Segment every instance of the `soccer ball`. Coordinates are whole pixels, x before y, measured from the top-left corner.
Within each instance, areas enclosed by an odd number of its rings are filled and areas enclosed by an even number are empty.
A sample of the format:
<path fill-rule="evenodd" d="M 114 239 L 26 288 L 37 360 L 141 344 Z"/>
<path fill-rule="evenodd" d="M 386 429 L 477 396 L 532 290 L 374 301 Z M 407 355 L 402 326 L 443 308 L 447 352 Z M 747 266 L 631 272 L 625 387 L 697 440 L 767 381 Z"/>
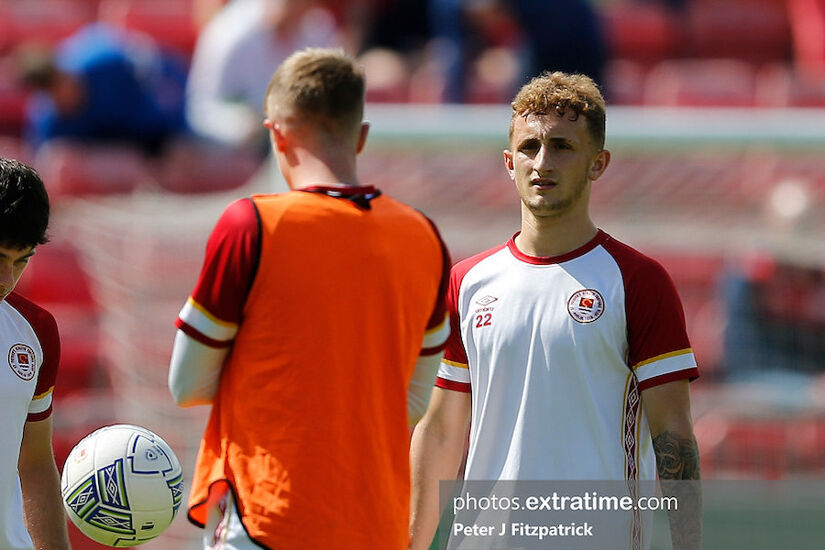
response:
<path fill-rule="evenodd" d="M 181 504 L 183 487 L 181 466 L 175 454 L 163 439 L 147 429 L 132 425 L 120 424 L 100 428 L 82 439 L 71 451 L 65 463 L 61 478 L 61 489 L 64 506 L 73 523 L 88 537 L 102 544 L 114 547 L 129 547 L 141 544 L 160 535 L 172 522 Z"/>

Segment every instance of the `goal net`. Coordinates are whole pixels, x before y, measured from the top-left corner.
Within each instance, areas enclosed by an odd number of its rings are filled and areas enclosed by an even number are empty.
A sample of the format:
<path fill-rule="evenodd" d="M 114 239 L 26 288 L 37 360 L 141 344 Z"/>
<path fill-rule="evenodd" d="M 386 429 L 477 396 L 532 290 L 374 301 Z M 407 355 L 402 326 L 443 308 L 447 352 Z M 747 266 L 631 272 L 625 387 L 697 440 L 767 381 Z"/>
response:
<path fill-rule="evenodd" d="M 755 264 L 774 274 L 783 269 L 815 278 L 825 263 L 825 212 L 822 203 L 825 192 L 825 114 L 818 111 L 676 110 L 613 108 L 608 114 L 608 146 L 614 157 L 604 177 L 594 184 L 592 193 L 593 217 L 608 233 L 658 258 L 673 275 L 685 304 L 690 335 L 706 379 L 696 387 L 694 410 L 708 473 L 737 469 L 743 475 L 782 475 L 825 470 L 824 446 L 825 426 L 820 396 L 811 390 L 788 404 L 786 394 L 760 392 L 763 386 L 749 386 L 751 394 L 708 383 L 728 378 L 726 370 L 751 368 L 730 359 L 738 353 L 725 334 L 736 306 L 725 293 L 725 275 L 742 271 L 748 284 Z M 100 310 L 100 352 L 112 381 L 115 421 L 142 425 L 162 435 L 179 455 L 188 482 L 208 409 L 178 409 L 169 396 L 166 383 L 176 315 L 197 280 L 208 235 L 224 206 L 249 193 L 285 190 L 273 166 L 266 166 L 249 186 L 216 194 L 179 194 L 143 188 L 130 194 L 65 201 L 56 212 L 53 232 L 67 235 L 78 247 Z M 505 241 L 519 228 L 519 201 L 502 163 L 509 120 L 509 107 L 372 106 L 367 111 L 373 132 L 358 164 L 362 180 L 422 210 L 437 223 L 455 261 Z M 809 422 L 808 443 L 790 457 L 785 426 L 779 426 L 771 442 L 752 436 L 730 452 L 731 422 L 758 401 L 761 422 L 789 416 Z M 152 548 L 198 548 L 199 532 L 180 518 Z M 822 340 L 822 324 L 811 304 L 800 303 L 811 310 L 813 342 Z M 822 306 L 825 292 L 820 278 L 811 295 Z M 790 363 L 795 356 L 789 352 L 764 371 Z M 808 367 L 807 377 L 825 366 L 825 359 Z M 720 411 L 719 396 L 724 395 L 728 409 Z"/>

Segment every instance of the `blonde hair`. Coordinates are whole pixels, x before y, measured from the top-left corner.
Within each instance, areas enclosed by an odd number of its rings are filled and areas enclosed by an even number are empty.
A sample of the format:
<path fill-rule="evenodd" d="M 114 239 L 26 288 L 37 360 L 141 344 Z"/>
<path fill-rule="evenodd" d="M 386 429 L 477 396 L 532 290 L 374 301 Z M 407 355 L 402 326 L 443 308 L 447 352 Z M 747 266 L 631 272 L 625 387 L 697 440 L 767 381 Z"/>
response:
<path fill-rule="evenodd" d="M 340 49 L 309 48 L 293 53 L 282 63 L 273 75 L 267 88 L 264 109 L 267 117 L 275 114 L 298 117 L 315 122 L 320 128 L 337 135 L 354 129 L 362 121 L 364 106 L 365 80 L 363 72 L 353 59 Z"/>
<path fill-rule="evenodd" d="M 571 74 L 558 72 L 546 72 L 534 78 L 520 89 L 511 104 L 513 112 L 511 117 L 509 135 L 511 140 L 514 130 L 514 124 L 517 117 L 526 117 L 530 114 L 548 114 L 553 111 L 562 117 L 570 111 L 573 121 L 581 115 L 585 118 L 591 136 L 598 147 L 603 148 L 605 139 L 606 105 L 598 86 L 590 77 L 580 74 Z"/>

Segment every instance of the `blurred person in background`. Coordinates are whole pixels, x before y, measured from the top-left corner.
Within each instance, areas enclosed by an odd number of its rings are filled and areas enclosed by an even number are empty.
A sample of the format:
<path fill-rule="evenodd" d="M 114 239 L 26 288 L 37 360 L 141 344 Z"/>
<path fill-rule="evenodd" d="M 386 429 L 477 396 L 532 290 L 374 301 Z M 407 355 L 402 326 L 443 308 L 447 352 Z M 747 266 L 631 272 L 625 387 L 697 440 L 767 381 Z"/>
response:
<path fill-rule="evenodd" d="M 52 394 L 60 358 L 60 343 L 57 324 L 50 313 L 13 291 L 38 246 L 47 242 L 46 232 L 49 219 L 49 199 L 39 175 L 31 168 L 15 160 L 0 157 L 0 351 L 9 368 L 0 369 L 0 419 L 3 425 L 3 443 L 0 447 L 0 547 L 4 550 L 70 550 L 67 527 L 60 491 L 60 481 L 52 446 Z"/>
<path fill-rule="evenodd" d="M 472 99 L 476 83 L 492 81 L 496 101 L 506 101 L 531 76 L 547 70 L 586 74 L 600 85 L 607 56 L 606 43 L 598 15 L 588 0 L 568 0 L 564 2 L 541 0 L 429 0 L 432 35 L 437 42 L 436 55 L 444 59 L 447 81 L 444 92 L 444 100 L 450 102 L 464 102 Z M 500 52 L 488 52 L 489 62 L 497 67 L 497 71 L 487 71 L 475 66 L 490 48 L 499 48 Z M 510 76 L 508 82 L 495 82 L 503 73 Z M 487 102 L 492 98 L 481 98 Z"/>
<path fill-rule="evenodd" d="M 189 125 L 198 136 L 225 146 L 254 149 L 264 156 L 268 153 L 267 134 L 260 124 L 260 115 L 269 78 L 278 65 L 293 52 L 304 47 L 337 45 L 341 40 L 334 17 L 314 0 L 231 0 L 212 17 L 199 36 L 193 56 L 186 92 L 186 114 Z"/>
<path fill-rule="evenodd" d="M 408 544 L 409 488 L 409 426 L 417 421 L 426 408 L 449 329 L 444 298 L 451 259 L 434 225 L 421 213 L 360 182 L 355 161 L 364 146 L 369 126 L 363 120 L 365 81 L 359 67 L 338 49 L 307 49 L 294 53 L 277 69 L 267 90 L 266 125 L 274 154 L 291 191 L 239 199 L 227 207 L 210 236 L 200 278 L 179 315 L 169 371 L 169 389 L 180 406 L 212 404 L 211 415 L 200 446 L 189 502 L 189 520 L 206 529 L 204 547 L 231 550 L 272 549 L 405 550 Z"/>
<path fill-rule="evenodd" d="M 118 143 L 134 145 L 149 153 L 159 153 L 170 138 L 186 131 L 183 106 L 186 73 L 181 62 L 160 50 L 150 37 L 101 24 L 94 24 L 82 29 L 61 43 L 55 51 L 28 44 L 21 46 L 17 54 L 19 77 L 23 85 L 34 92 L 27 105 L 25 136 L 35 149 L 52 139 L 63 138 L 89 143 Z"/>

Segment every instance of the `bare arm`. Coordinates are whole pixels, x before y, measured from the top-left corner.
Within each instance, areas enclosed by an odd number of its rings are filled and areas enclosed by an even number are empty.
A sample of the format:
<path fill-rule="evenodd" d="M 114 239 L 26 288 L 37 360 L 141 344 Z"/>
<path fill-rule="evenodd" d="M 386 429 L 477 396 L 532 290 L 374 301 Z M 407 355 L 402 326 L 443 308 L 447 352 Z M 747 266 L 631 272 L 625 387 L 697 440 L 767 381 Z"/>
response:
<path fill-rule="evenodd" d="M 698 447 L 694 435 L 690 411 L 689 384 L 687 380 L 681 380 L 650 388 L 643 392 L 642 399 L 650 427 L 659 477 L 663 491 L 666 495 L 678 497 L 679 511 L 669 515 L 673 548 L 689 550 L 701 548 L 701 509 L 700 468 Z"/>
<path fill-rule="evenodd" d="M 411 539 L 410 550 L 426 550 L 430 545 L 438 525 L 440 516 L 439 503 L 439 481 L 455 479 L 464 453 L 468 428 L 470 423 L 471 403 L 471 394 L 437 388 L 433 389 L 429 407 L 422 421 L 416 426 L 411 443 L 411 457 L 412 485 L 410 531 Z"/>
<path fill-rule="evenodd" d="M 52 447 L 52 420 L 48 417 L 45 421 L 26 422 L 18 466 L 23 496 L 24 514 L 27 528 L 34 542 L 35 550 L 70 550 L 65 514 L 60 493 L 60 482 Z"/>

